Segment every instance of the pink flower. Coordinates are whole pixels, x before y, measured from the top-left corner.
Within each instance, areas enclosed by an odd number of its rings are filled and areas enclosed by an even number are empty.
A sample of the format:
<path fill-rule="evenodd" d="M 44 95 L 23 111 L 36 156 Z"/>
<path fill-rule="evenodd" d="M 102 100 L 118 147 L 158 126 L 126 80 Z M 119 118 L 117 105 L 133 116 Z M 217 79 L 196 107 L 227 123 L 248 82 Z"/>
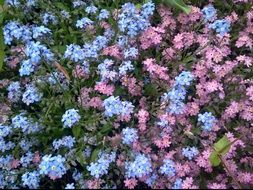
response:
<path fill-rule="evenodd" d="M 103 105 L 102 107 L 103 102 L 100 97 L 95 97 L 91 98 L 88 104 L 89 106 L 95 108 L 102 109 Z"/>
<path fill-rule="evenodd" d="M 13 159 L 11 162 L 11 169 L 15 169 L 19 167 L 20 165 L 20 161 L 16 159 Z"/>
<path fill-rule="evenodd" d="M 108 96 L 113 95 L 113 93 L 115 89 L 114 85 L 109 85 L 103 82 L 98 83 L 96 84 L 94 89 L 103 94 L 108 95 Z"/>
<path fill-rule="evenodd" d="M 225 184 L 218 183 L 220 184 L 216 183 L 210 183 L 212 184 L 208 184 L 208 188 L 213 189 L 227 189 Z"/>
<path fill-rule="evenodd" d="M 72 75 L 76 78 L 88 78 L 89 76 L 89 72 L 87 70 L 86 71 L 84 67 L 78 64 L 79 65 L 76 65 L 75 69 L 73 71 Z"/>
<path fill-rule="evenodd" d="M 164 29 L 158 27 L 158 28 L 153 27 L 149 27 L 149 28 L 145 30 L 142 34 L 140 38 L 141 46 L 142 50 L 143 48 L 144 50 L 156 45 L 160 44 L 162 40 L 162 38 L 161 34 L 163 34 L 165 32 Z"/>
<path fill-rule="evenodd" d="M 119 47 L 117 45 L 113 45 L 113 46 L 106 47 L 104 50 L 103 48 L 102 55 L 106 55 L 114 57 L 118 59 L 122 59 L 122 53 L 120 51 Z"/>
<path fill-rule="evenodd" d="M 143 63 L 146 70 L 153 76 L 157 78 L 163 79 L 164 80 L 168 80 L 169 78 L 168 74 L 165 72 L 167 72 L 167 68 L 163 67 L 159 65 L 155 64 L 155 59 L 151 59 L 153 58 L 149 59 L 146 59 Z"/>
<path fill-rule="evenodd" d="M 249 98 L 252 102 L 253 100 L 253 86 L 251 86 L 247 88 L 246 91 L 246 95 L 250 97 Z"/>
<path fill-rule="evenodd" d="M 134 178 L 129 178 L 131 179 L 125 179 L 124 182 L 125 186 L 130 189 L 134 189 L 137 184 L 138 181 Z"/>

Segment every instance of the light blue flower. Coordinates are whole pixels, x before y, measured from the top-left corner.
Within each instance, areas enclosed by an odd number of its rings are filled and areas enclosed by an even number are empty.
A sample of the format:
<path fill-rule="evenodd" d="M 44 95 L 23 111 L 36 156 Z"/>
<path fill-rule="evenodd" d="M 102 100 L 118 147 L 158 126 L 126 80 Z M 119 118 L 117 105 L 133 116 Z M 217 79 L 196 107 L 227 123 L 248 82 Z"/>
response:
<path fill-rule="evenodd" d="M 98 156 L 98 158 L 97 162 L 91 162 L 89 166 L 87 166 L 87 169 L 90 173 L 90 175 L 98 179 L 99 178 L 104 175 L 108 173 L 108 170 L 111 163 L 115 161 L 116 157 L 116 153 L 114 152 L 108 153 L 104 152 L 100 152 Z"/>
<path fill-rule="evenodd" d="M 222 36 L 229 32 L 230 30 L 230 22 L 228 20 L 224 19 L 220 20 L 213 21 L 215 22 L 211 24 L 210 23 L 209 28 L 210 28 L 214 29 L 216 32 Z"/>
<path fill-rule="evenodd" d="M 67 171 L 64 165 L 65 159 L 65 158 L 60 155 L 54 156 L 52 157 L 51 153 L 50 155 L 46 155 L 42 157 L 42 160 L 39 166 L 40 171 L 39 169 L 40 174 L 48 175 L 51 179 L 57 179 L 62 177 L 66 172 Z"/>
<path fill-rule="evenodd" d="M 40 180 L 39 173 L 38 171 L 34 171 L 32 172 L 27 172 L 22 175 L 22 181 L 24 186 L 27 186 L 32 189 L 36 189 L 39 188 L 39 184 Z"/>
<path fill-rule="evenodd" d="M 173 186 L 172 189 L 182 189 L 182 183 L 183 183 L 181 178 L 177 178 L 176 181 L 175 181 Z"/>
<path fill-rule="evenodd" d="M 126 72 L 133 71 L 134 70 L 134 66 L 132 65 L 131 61 L 126 61 L 122 62 L 122 63 L 119 68 L 119 74 L 121 75 L 125 75 L 128 73 Z"/>
<path fill-rule="evenodd" d="M 93 23 L 93 21 L 86 17 L 83 18 L 79 20 L 77 20 L 76 27 L 79 28 L 84 28 L 89 25 L 92 25 Z"/>
<path fill-rule="evenodd" d="M 196 156 L 200 153 L 199 152 L 197 148 L 195 147 L 188 147 L 190 146 L 187 147 L 182 149 L 182 155 L 186 157 L 190 160 L 191 160 Z"/>
<path fill-rule="evenodd" d="M 142 9 L 139 14 L 134 4 L 132 3 L 125 3 L 122 7 L 121 12 L 119 15 L 118 25 L 121 32 L 125 33 L 131 37 L 133 37 L 140 33 L 140 32 L 144 30 L 149 26 L 150 26 L 149 17 L 150 16 L 153 14 L 154 10 L 154 4 L 153 4 L 149 2 L 142 6 Z"/>
<path fill-rule="evenodd" d="M 35 38 L 36 39 L 40 37 L 45 36 L 45 34 L 51 34 L 51 30 L 50 29 L 45 27 L 46 26 L 36 26 L 31 29 L 33 29 L 32 33 L 33 31 L 33 38 Z"/>
<path fill-rule="evenodd" d="M 202 11 L 204 18 L 205 21 L 212 21 L 216 18 L 217 10 L 212 6 L 214 5 L 208 4 L 210 5 L 206 6 L 202 9 Z"/>
<path fill-rule="evenodd" d="M 91 6 L 86 7 L 85 11 L 87 12 L 85 13 L 91 14 L 95 14 L 97 12 L 98 8 L 93 5 L 89 5 Z"/>
<path fill-rule="evenodd" d="M 42 16 L 42 23 L 45 25 L 51 24 L 50 23 L 54 25 L 58 23 L 58 21 L 55 15 L 51 12 L 45 12 Z"/>
<path fill-rule="evenodd" d="M 198 121 L 201 122 L 202 125 L 201 126 L 204 131 L 211 131 L 213 127 L 214 123 L 216 119 L 215 118 L 212 114 L 211 112 L 206 112 L 203 114 L 198 114 Z"/>
<path fill-rule="evenodd" d="M 191 72 L 187 71 L 184 71 L 180 73 L 180 75 L 175 78 L 175 85 L 188 86 L 190 85 L 193 80 L 193 74 L 192 76 Z"/>
<path fill-rule="evenodd" d="M 129 144 L 131 144 L 138 139 L 138 131 L 136 129 L 127 127 L 128 128 L 124 128 L 122 131 L 122 136 L 123 142 L 122 140 L 123 144 L 131 145 Z"/>
<path fill-rule="evenodd" d="M 108 13 L 110 12 L 105 9 L 102 9 L 99 14 L 98 17 L 99 20 L 101 20 L 109 18 L 110 13 Z"/>
<path fill-rule="evenodd" d="M 27 105 L 29 105 L 33 103 L 39 102 L 41 99 L 43 95 L 43 94 L 39 92 L 39 91 L 35 86 L 30 84 L 31 85 L 27 85 L 26 90 L 23 95 L 22 97 L 22 101 Z"/>
<path fill-rule="evenodd" d="M 168 176 L 168 177 L 172 177 L 176 175 L 176 171 L 175 164 L 172 160 L 166 159 L 164 161 L 163 159 L 163 164 L 160 168 L 160 170 L 159 170 L 161 174 L 164 174 Z"/>
<path fill-rule="evenodd" d="M 67 48 L 64 54 L 64 58 L 68 58 L 73 61 L 76 62 L 83 61 L 85 57 L 83 49 L 82 50 L 81 46 L 72 44 L 68 45 L 67 44 Z"/>
<path fill-rule="evenodd" d="M 140 178 L 145 176 L 146 175 L 150 174 L 152 171 L 152 166 L 151 159 L 147 156 L 143 154 L 137 154 L 134 161 L 132 162 L 125 162 L 126 177 L 127 176 L 129 178 L 133 178 L 137 177 Z"/>
<path fill-rule="evenodd" d="M 10 133 L 11 135 L 12 130 L 10 126 L 8 126 L 0 124 L 0 138 L 7 137 Z"/>
<path fill-rule="evenodd" d="M 74 183 L 70 183 L 72 184 L 67 184 L 65 188 L 66 189 L 75 189 Z"/>
<path fill-rule="evenodd" d="M 20 82 L 16 81 L 17 82 L 13 82 L 8 86 L 7 91 L 8 89 L 8 99 L 13 102 L 18 102 L 20 99 L 22 94 L 21 89 Z"/>
<path fill-rule="evenodd" d="M 70 136 L 66 136 L 61 139 L 57 140 L 55 140 L 53 141 L 53 145 L 54 149 L 58 149 L 63 146 L 64 147 L 70 148 L 69 149 L 73 147 L 75 142 L 76 142 L 74 137 Z"/>
<path fill-rule="evenodd" d="M 125 49 L 123 53 L 124 53 L 124 57 L 125 59 L 132 58 L 136 58 L 138 54 L 138 49 L 134 47 L 129 47 L 131 48 Z"/>
<path fill-rule="evenodd" d="M 110 96 L 110 97 L 104 100 L 103 105 L 105 108 L 105 115 L 109 117 L 111 117 L 115 115 L 122 115 L 120 116 L 131 115 L 129 114 L 133 113 L 133 109 L 134 107 L 131 102 L 125 101 L 121 101 L 119 98 L 119 97 Z"/>
<path fill-rule="evenodd" d="M 66 111 L 62 117 L 63 127 L 68 127 L 70 128 L 78 122 L 81 118 L 81 117 L 78 113 L 79 111 L 75 109 L 70 109 Z"/>

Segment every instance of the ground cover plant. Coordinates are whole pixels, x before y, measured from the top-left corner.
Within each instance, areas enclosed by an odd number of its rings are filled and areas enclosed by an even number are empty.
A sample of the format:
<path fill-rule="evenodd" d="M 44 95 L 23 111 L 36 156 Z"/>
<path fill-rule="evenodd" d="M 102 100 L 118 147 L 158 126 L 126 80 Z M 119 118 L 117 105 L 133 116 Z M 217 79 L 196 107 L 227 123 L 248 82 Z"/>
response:
<path fill-rule="evenodd" d="M 0 2 L 0 90 L 0 188 L 25 188 L 36 189 L 40 188 L 85 189 L 147 188 L 162 189 L 196 189 L 203 188 L 214 189 L 245 188 L 249 189 L 253 187 L 253 143 L 252 125 L 253 121 L 253 50 L 253 2 L 249 0 L 159 0 L 155 1 L 147 0 L 138 1 L 130 0 L 6 0 Z"/>

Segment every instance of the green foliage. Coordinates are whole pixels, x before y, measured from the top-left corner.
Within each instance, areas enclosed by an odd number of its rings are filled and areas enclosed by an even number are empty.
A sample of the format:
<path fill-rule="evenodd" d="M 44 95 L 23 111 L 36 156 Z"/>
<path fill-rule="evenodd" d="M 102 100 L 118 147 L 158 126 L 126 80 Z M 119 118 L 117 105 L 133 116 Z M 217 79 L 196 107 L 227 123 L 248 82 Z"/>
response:
<path fill-rule="evenodd" d="M 159 0 L 155 1 L 158 3 L 162 3 L 168 6 L 171 6 L 184 12 L 187 14 L 189 14 L 191 12 L 191 8 L 185 4 L 183 0 Z"/>
<path fill-rule="evenodd" d="M 225 134 L 219 141 L 214 144 L 214 150 L 211 154 L 209 159 L 212 165 L 212 166 L 216 166 L 220 165 L 221 161 L 219 157 L 222 156 L 223 156 L 227 153 L 228 153 L 232 144 L 229 140 Z"/>

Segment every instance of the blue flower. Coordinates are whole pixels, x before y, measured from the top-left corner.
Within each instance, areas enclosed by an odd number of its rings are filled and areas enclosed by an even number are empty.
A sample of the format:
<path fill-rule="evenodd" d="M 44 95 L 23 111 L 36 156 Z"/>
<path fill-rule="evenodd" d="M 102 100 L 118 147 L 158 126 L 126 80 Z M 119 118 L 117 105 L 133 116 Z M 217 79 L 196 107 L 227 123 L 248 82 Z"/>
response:
<path fill-rule="evenodd" d="M 13 102 L 15 102 L 19 101 L 22 94 L 21 89 L 20 82 L 16 81 L 18 82 L 13 82 L 9 85 L 7 89 L 8 91 L 8 99 Z"/>
<path fill-rule="evenodd" d="M 134 66 L 132 65 L 131 61 L 126 61 L 122 62 L 122 63 L 119 68 L 119 74 L 121 75 L 125 75 L 128 73 L 126 72 L 133 71 L 134 70 Z"/>
<path fill-rule="evenodd" d="M 85 57 L 84 56 L 84 52 L 82 48 L 78 45 L 70 44 L 71 45 L 67 45 L 67 48 L 64 54 L 64 58 L 68 58 L 73 61 L 76 62 L 83 61 Z"/>
<path fill-rule="evenodd" d="M 22 181 L 24 186 L 27 186 L 32 189 L 36 189 L 40 186 L 39 185 L 40 180 L 39 173 L 38 171 L 35 171 L 31 172 L 26 172 L 26 173 L 22 175 Z"/>
<path fill-rule="evenodd" d="M 8 151 L 14 148 L 15 146 L 15 144 L 14 143 L 10 141 L 6 142 L 1 136 L 0 138 L 0 151 L 4 152 L 7 151 Z"/>
<path fill-rule="evenodd" d="M 66 172 L 67 171 L 64 165 L 65 159 L 61 155 L 55 156 L 52 157 L 51 153 L 50 155 L 46 155 L 42 157 L 42 160 L 40 164 L 39 163 L 40 174 L 48 175 L 51 179 L 54 179 L 61 178 Z"/>
<path fill-rule="evenodd" d="M 30 41 L 26 46 L 25 50 L 25 54 L 29 57 L 30 57 L 31 62 L 39 63 L 43 57 L 46 61 L 52 61 L 54 57 L 54 55 L 46 46 L 42 45 L 41 44 L 40 42 L 36 42 Z"/>
<path fill-rule="evenodd" d="M 184 71 L 180 73 L 179 76 L 175 77 L 175 83 L 173 87 L 170 91 L 166 93 L 161 97 L 162 101 L 170 101 L 170 103 L 168 107 L 167 108 L 167 112 L 178 115 L 178 114 L 182 114 L 184 111 L 184 109 L 185 105 L 183 101 L 185 100 L 187 91 L 186 92 L 186 87 L 190 85 L 193 80 L 194 77 L 193 76 L 190 72 L 186 71 Z"/>
<path fill-rule="evenodd" d="M 190 85 L 193 80 L 193 74 L 192 76 L 191 72 L 187 71 L 184 71 L 180 73 L 180 75 L 175 78 L 176 82 L 175 85 L 188 86 Z"/>
<path fill-rule="evenodd" d="M 138 49 L 134 47 L 130 47 L 132 48 L 125 49 L 124 52 L 124 57 L 125 59 L 132 58 L 136 58 L 138 54 Z"/>
<path fill-rule="evenodd" d="M 74 137 L 68 136 L 63 137 L 62 139 L 56 140 L 53 141 L 53 145 L 54 149 L 58 149 L 62 146 L 64 146 L 70 149 L 71 148 L 73 147 L 75 142 L 76 142 Z"/>
<path fill-rule="evenodd" d="M 27 0 L 26 3 L 26 4 L 28 7 L 35 6 L 36 5 L 36 1 L 38 0 Z"/>
<path fill-rule="evenodd" d="M 86 17 L 83 18 L 79 20 L 77 20 L 76 27 L 79 28 L 84 28 L 89 25 L 92 25 L 93 23 L 93 21 Z"/>
<path fill-rule="evenodd" d="M 62 17 L 68 19 L 71 17 L 70 13 L 68 11 L 64 10 L 62 10 L 61 13 Z"/>
<path fill-rule="evenodd" d="M 220 20 L 217 20 L 213 23 L 209 25 L 209 28 L 211 28 L 215 30 L 216 32 L 222 36 L 230 31 L 230 22 L 228 20 L 224 19 Z"/>
<path fill-rule="evenodd" d="M 85 8 L 86 13 L 91 14 L 95 14 L 97 12 L 98 8 L 93 5 L 86 7 L 86 10 Z"/>
<path fill-rule="evenodd" d="M 158 125 L 162 127 L 168 127 L 169 125 L 168 121 L 164 119 L 161 119 L 158 123 L 157 121 L 157 125 Z"/>
<path fill-rule="evenodd" d="M 173 186 L 172 189 L 182 189 L 182 179 L 181 178 L 177 178 L 176 181 L 175 181 Z"/>
<path fill-rule="evenodd" d="M 53 25 L 57 24 L 58 21 L 57 20 L 56 16 L 51 12 L 47 12 L 43 14 L 42 17 L 42 22 L 44 25 L 48 25 L 50 23 L 54 24 Z"/>
<path fill-rule="evenodd" d="M 19 7 L 20 3 L 19 0 L 5 0 L 5 4 L 10 5 L 15 7 Z"/>
<path fill-rule="evenodd" d="M 147 19 L 151 16 L 153 15 L 155 8 L 155 4 L 151 1 L 148 2 L 142 5 L 141 12 L 142 18 L 143 16 L 146 20 Z"/>
<path fill-rule="evenodd" d="M 198 155 L 199 152 L 197 148 L 195 147 L 188 147 L 190 146 L 187 147 L 182 149 L 182 155 L 186 157 L 190 160 L 193 160 L 191 159 Z"/>
<path fill-rule="evenodd" d="M 107 19 L 108 18 L 110 14 L 109 11 L 105 10 L 107 9 L 102 9 L 99 14 L 98 17 L 99 20 Z"/>
<path fill-rule="evenodd" d="M 27 116 L 26 118 L 22 112 L 21 114 L 17 115 L 13 118 L 12 119 L 12 124 L 13 128 L 23 128 L 29 126 L 30 122 L 29 123 Z"/>
<path fill-rule="evenodd" d="M 28 167 L 31 162 L 33 161 L 34 155 L 33 153 L 29 152 L 28 152 L 20 158 L 20 163 L 21 163 L 23 167 Z"/>
<path fill-rule="evenodd" d="M 22 139 L 19 143 L 20 148 L 24 151 L 26 152 L 32 147 L 33 143 L 32 144 L 33 141 Z"/>
<path fill-rule="evenodd" d="M 206 112 L 203 114 L 198 114 L 198 121 L 202 123 L 202 125 L 201 126 L 204 131 L 211 131 L 213 126 L 216 119 L 215 118 L 212 114 L 211 112 Z"/>
<path fill-rule="evenodd" d="M 155 182 L 156 182 L 157 178 L 158 177 L 156 173 L 152 174 L 149 178 L 146 179 L 145 183 L 150 187 L 152 187 Z"/>
<path fill-rule="evenodd" d="M 75 124 L 81 119 L 81 117 L 78 113 L 78 110 L 74 109 L 70 109 L 66 111 L 62 117 L 63 126 L 65 127 L 69 127 L 70 128 Z"/>
<path fill-rule="evenodd" d="M 33 63 L 33 61 L 32 63 L 30 59 L 22 61 L 21 66 L 19 70 L 19 72 L 21 77 L 24 76 L 28 76 L 35 71 L 35 69 L 37 66 L 38 65 Z"/>
<path fill-rule="evenodd" d="M 140 32 L 144 30 L 149 26 L 150 26 L 150 23 L 148 18 L 152 15 L 154 11 L 154 7 L 152 3 L 148 2 L 142 6 L 142 12 L 141 10 L 139 14 L 134 4 L 132 3 L 125 3 L 122 7 L 120 15 L 119 13 L 119 18 L 118 25 L 121 32 L 126 33 L 131 37 L 133 37 L 140 33 Z"/>
<path fill-rule="evenodd" d="M 216 18 L 217 10 L 212 6 L 214 5 L 208 4 L 210 5 L 206 6 L 202 9 L 202 11 L 204 18 L 205 21 L 211 21 L 215 19 Z"/>
<path fill-rule="evenodd" d="M 35 38 L 36 39 L 40 37 L 45 36 L 45 34 L 51 34 L 51 30 L 50 29 L 43 26 L 35 26 L 37 27 L 33 27 L 33 38 Z"/>
<path fill-rule="evenodd" d="M 76 0 L 72 2 L 73 4 L 73 6 L 74 8 L 83 6 L 84 4 L 85 6 L 85 2 L 84 2 L 80 0 Z"/>
<path fill-rule="evenodd" d="M 23 41 L 24 42 L 29 42 L 27 41 L 31 40 L 31 33 L 30 29 L 26 26 L 21 25 L 19 22 L 15 21 L 10 21 L 5 25 L 3 29 L 4 39 L 5 44 L 10 45 L 14 39 Z"/>
<path fill-rule="evenodd" d="M 29 120 L 28 118 L 24 116 L 24 113 L 20 113 L 22 114 L 17 115 L 13 118 L 12 119 L 12 124 L 13 128 L 17 128 L 22 129 L 22 132 L 28 134 L 33 133 L 39 131 L 39 130 L 41 127 L 36 121 L 35 123 L 30 121 Z"/>
<path fill-rule="evenodd" d="M 40 101 L 43 95 L 44 94 L 40 93 L 38 89 L 33 85 L 27 85 L 26 90 L 23 95 L 22 97 L 22 101 L 27 105 L 29 105 L 33 103 L 35 103 Z"/>
<path fill-rule="evenodd" d="M 72 184 L 67 184 L 65 188 L 66 189 L 75 189 L 74 183 L 70 183 Z"/>
<path fill-rule="evenodd" d="M 115 115 L 122 115 L 122 116 L 131 114 L 133 111 L 134 106 L 133 106 L 131 102 L 125 101 L 120 101 L 119 97 L 110 96 L 110 97 L 104 100 L 103 105 L 105 108 L 105 115 L 109 117 L 111 117 Z"/>
<path fill-rule="evenodd" d="M 91 162 L 89 166 L 87 166 L 87 170 L 89 171 L 92 176 L 98 179 L 99 178 L 103 175 L 107 174 L 108 172 L 109 167 L 110 163 L 114 162 L 116 157 L 116 153 L 115 152 L 109 153 L 111 154 L 104 152 L 100 152 L 98 156 L 98 158 L 97 162 Z"/>
<path fill-rule="evenodd" d="M 151 160 L 150 158 L 143 154 L 137 154 L 134 161 L 132 162 L 126 162 L 125 164 L 126 176 L 129 178 L 133 178 L 137 177 L 140 178 L 151 173 L 152 171 L 152 165 Z"/>
<path fill-rule="evenodd" d="M 172 177 L 176 175 L 176 171 L 175 164 L 172 160 L 166 159 L 164 161 L 163 159 L 163 164 L 160 168 L 160 173 L 163 174 L 167 175 L 168 177 Z"/>
<path fill-rule="evenodd" d="M 11 127 L 9 126 L 7 126 L 0 124 L 0 138 L 7 137 L 12 131 Z"/>
<path fill-rule="evenodd" d="M 124 128 L 122 131 L 122 135 L 123 143 L 124 144 L 130 145 L 131 144 L 138 139 L 138 131 L 136 129 L 127 127 L 128 128 Z"/>

